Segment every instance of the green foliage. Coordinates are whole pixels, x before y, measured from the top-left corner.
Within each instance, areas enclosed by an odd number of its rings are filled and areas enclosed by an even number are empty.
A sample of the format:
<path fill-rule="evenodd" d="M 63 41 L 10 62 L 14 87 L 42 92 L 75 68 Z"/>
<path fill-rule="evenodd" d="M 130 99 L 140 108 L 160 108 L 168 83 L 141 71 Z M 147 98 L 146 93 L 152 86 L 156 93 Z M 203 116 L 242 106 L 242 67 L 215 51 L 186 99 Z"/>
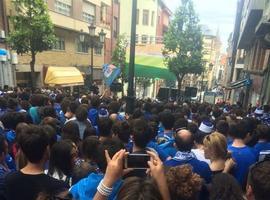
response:
<path fill-rule="evenodd" d="M 54 30 L 53 25 L 51 21 L 48 13 L 47 6 L 43 0 L 12 0 L 16 10 L 16 15 L 11 17 L 11 19 L 13 26 L 13 30 L 10 34 L 8 38 L 8 42 L 12 49 L 17 51 L 18 54 L 24 54 L 28 53 L 35 54 L 50 49 L 55 41 Z"/>
<path fill-rule="evenodd" d="M 182 0 L 182 5 L 177 9 L 172 21 L 169 26 L 168 30 L 164 37 L 164 44 L 165 46 L 163 52 L 164 57 L 164 61 L 169 70 L 175 74 L 177 78 L 178 82 L 178 89 L 180 90 L 179 85 L 181 88 L 181 83 L 183 79 L 186 74 L 200 74 L 203 69 L 203 44 L 202 35 L 199 24 L 199 20 L 195 13 L 192 0 Z"/>
<path fill-rule="evenodd" d="M 117 37 L 116 47 L 114 49 L 112 56 L 112 64 L 114 64 L 116 66 L 121 67 L 121 71 L 124 76 L 124 72 L 126 61 L 126 55 L 127 41 L 125 35 L 119 35 L 118 39 Z"/>

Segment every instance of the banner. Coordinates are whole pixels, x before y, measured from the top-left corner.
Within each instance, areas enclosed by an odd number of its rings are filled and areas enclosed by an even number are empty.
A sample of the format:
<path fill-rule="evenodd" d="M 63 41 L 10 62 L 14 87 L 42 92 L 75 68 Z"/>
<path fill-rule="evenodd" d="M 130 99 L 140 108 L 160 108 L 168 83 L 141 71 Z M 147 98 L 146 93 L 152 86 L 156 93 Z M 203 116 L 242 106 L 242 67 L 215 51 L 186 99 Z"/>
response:
<path fill-rule="evenodd" d="M 120 75 L 121 71 L 120 67 L 117 67 L 111 64 L 104 64 L 103 67 L 103 71 L 105 83 L 107 86 L 111 86 L 111 85 L 116 78 Z"/>

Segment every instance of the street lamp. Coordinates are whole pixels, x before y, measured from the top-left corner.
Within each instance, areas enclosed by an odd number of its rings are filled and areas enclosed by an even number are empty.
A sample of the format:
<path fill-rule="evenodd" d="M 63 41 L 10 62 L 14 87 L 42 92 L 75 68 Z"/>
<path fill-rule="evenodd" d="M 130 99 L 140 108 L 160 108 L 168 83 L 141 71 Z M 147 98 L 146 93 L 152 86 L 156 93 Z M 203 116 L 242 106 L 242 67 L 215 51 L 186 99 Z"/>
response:
<path fill-rule="evenodd" d="M 93 54 L 94 48 L 102 48 L 105 41 L 106 34 L 103 29 L 99 33 L 98 35 L 95 35 L 96 26 L 94 24 L 90 24 L 92 25 L 88 26 L 89 32 L 89 34 L 84 33 L 82 29 L 79 36 L 80 43 L 88 45 L 86 47 L 91 49 L 91 58 L 90 71 L 90 76 L 88 76 L 89 74 L 86 74 L 86 84 L 89 89 L 90 89 L 93 83 Z M 90 81 L 89 79 L 90 77 Z"/>

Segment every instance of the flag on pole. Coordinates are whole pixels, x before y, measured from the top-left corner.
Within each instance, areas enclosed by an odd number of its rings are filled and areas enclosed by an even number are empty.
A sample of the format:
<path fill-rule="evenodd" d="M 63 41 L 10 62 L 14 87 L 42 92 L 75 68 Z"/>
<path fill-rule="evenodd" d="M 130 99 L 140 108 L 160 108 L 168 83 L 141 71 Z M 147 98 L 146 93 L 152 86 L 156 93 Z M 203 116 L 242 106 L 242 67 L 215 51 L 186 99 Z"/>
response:
<path fill-rule="evenodd" d="M 110 86 L 116 78 L 120 75 L 121 71 L 120 67 L 117 67 L 111 64 L 104 64 L 103 67 L 103 71 L 105 83 L 108 86 Z"/>

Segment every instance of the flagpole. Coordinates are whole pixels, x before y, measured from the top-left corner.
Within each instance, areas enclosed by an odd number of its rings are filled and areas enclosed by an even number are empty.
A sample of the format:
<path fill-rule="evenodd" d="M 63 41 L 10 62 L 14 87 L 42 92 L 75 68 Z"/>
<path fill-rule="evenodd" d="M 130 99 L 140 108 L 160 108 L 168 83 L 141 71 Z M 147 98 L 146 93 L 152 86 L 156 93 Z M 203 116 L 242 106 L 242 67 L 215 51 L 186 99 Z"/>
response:
<path fill-rule="evenodd" d="M 137 0 L 133 0 L 132 9 L 132 15 L 131 32 L 130 51 L 129 67 L 128 80 L 128 85 L 127 100 L 126 111 L 128 114 L 132 114 L 134 110 L 135 95 L 134 94 L 134 73 L 135 55 L 136 37 L 136 31 L 137 5 Z"/>

